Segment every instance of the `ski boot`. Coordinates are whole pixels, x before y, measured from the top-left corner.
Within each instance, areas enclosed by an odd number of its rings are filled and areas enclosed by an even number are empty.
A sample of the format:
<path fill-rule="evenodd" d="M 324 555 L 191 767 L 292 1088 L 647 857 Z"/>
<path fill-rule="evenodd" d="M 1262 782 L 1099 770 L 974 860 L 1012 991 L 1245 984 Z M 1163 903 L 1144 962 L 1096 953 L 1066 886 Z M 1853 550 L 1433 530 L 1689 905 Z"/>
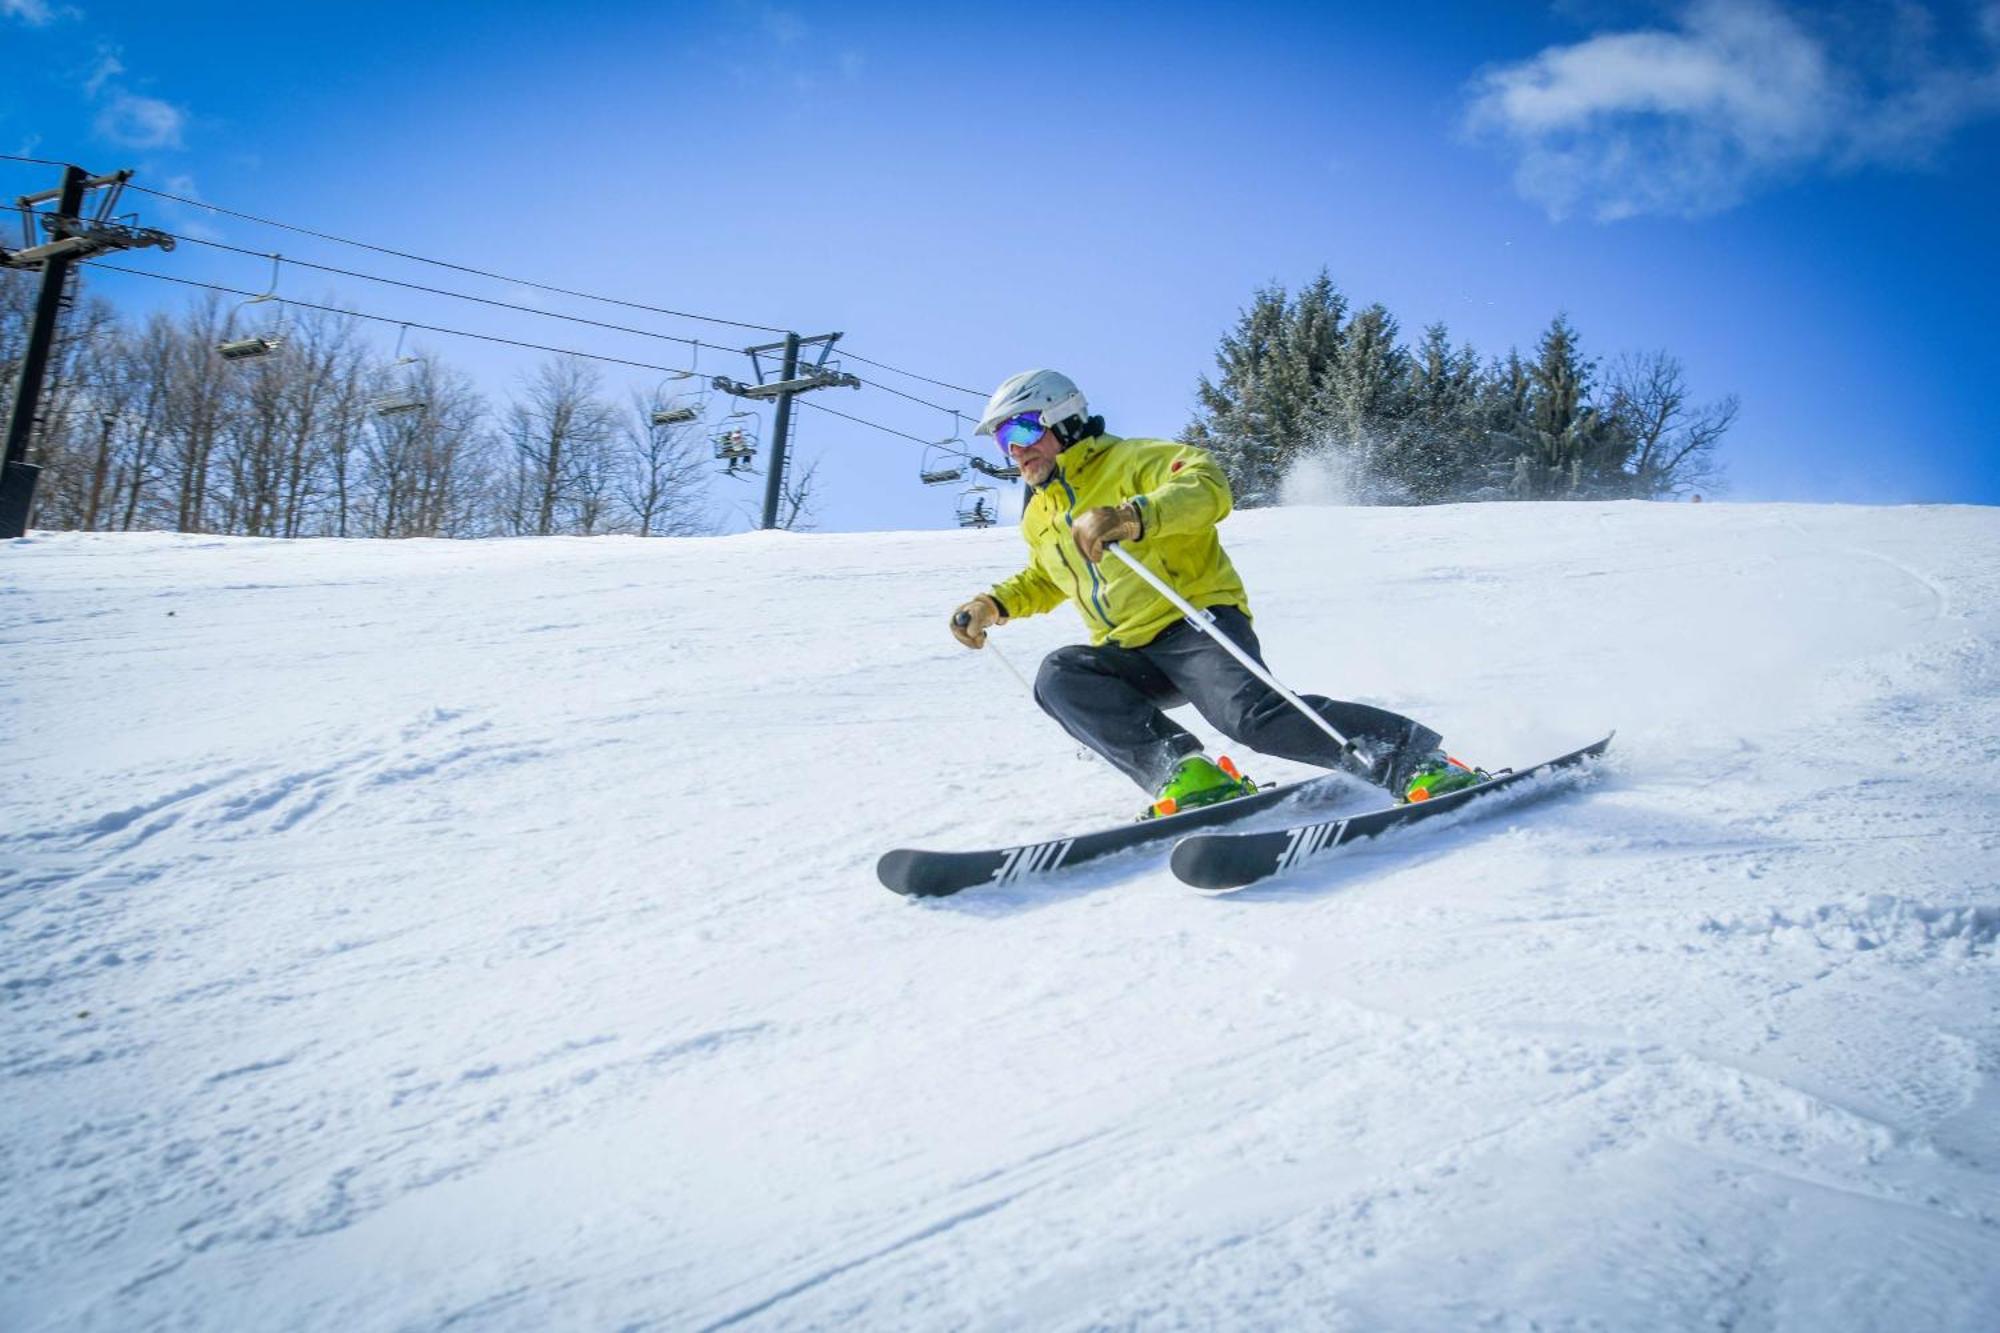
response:
<path fill-rule="evenodd" d="M 1440 750 L 1435 750 L 1420 763 L 1397 798 L 1397 804 L 1421 802 L 1490 780 L 1491 775 L 1484 770 L 1469 766 Z"/>
<path fill-rule="evenodd" d="M 1253 794 L 1258 790 L 1253 782 L 1241 774 L 1227 755 L 1213 761 L 1197 752 L 1179 760 L 1172 774 L 1161 787 L 1154 801 L 1140 817 L 1144 819 L 1168 816 L 1187 810 Z"/>

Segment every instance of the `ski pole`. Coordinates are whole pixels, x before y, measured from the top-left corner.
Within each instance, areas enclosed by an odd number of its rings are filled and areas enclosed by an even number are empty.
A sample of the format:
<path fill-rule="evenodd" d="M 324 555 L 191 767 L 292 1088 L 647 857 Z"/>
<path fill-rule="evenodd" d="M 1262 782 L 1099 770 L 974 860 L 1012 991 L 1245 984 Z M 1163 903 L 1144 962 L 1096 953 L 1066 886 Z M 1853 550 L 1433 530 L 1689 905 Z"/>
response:
<path fill-rule="evenodd" d="M 1113 554 L 1176 607 L 1196 629 L 1210 637 L 1256 677 L 1338 743 L 1346 753 L 1354 754 L 1366 761 L 1367 757 L 1361 755 L 1355 742 L 1345 737 L 1319 714 L 1278 681 L 1260 664 L 1218 628 L 1211 612 L 1193 606 L 1134 556 L 1126 554 L 1116 542 L 1105 546 L 1106 553 Z"/>
<path fill-rule="evenodd" d="M 988 633 L 986 646 L 1029 695 L 1033 699 L 1033 689 L 1007 656 L 999 650 L 998 645 Z M 970 617 L 967 613 L 961 612 L 954 616 L 954 623 L 962 628 L 970 624 Z"/>

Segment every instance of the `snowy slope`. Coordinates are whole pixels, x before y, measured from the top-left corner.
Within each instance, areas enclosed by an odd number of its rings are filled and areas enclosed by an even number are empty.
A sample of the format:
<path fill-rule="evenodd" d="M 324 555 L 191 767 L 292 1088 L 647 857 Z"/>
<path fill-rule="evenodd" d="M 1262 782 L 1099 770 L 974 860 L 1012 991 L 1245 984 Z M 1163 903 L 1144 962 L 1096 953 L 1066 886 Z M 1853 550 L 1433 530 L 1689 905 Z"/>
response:
<path fill-rule="evenodd" d="M 1526 762 L 1619 727 L 1615 760 L 1576 793 L 1386 840 L 1233 899 L 1200 898 L 1143 855 L 1054 882 L 911 903 L 873 883 L 873 858 L 889 845 L 977 846 L 1127 816 L 1138 794 L 1046 723 L 998 661 L 948 640 L 948 609 L 1017 562 L 1012 532 L 383 544 L 40 534 L 0 549 L 0 760 L 0 1329 L 64 1328 L 1497 1328 L 1992 1329 L 2000 1287 L 2000 511 L 1612 504 L 1261 511 L 1226 524 L 1274 669 L 1293 688 L 1365 698 L 1421 716 L 1477 763 Z M 1079 631 L 1067 610 L 995 633 L 1021 668 Z"/>

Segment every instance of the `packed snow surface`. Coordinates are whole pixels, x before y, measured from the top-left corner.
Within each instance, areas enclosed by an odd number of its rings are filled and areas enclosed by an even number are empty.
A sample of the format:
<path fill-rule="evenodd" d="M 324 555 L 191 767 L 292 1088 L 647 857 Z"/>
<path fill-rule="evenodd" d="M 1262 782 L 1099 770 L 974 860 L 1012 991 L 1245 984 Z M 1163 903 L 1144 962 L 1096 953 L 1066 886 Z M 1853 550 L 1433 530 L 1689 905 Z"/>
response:
<path fill-rule="evenodd" d="M 997 655 L 958 649 L 944 624 L 953 605 L 1020 563 L 1014 532 L 393 543 L 38 534 L 0 549 L 0 1087 L 0 1326 L 9 1330 L 558 1328 L 1987 1329 L 2000 1303 L 2000 511 L 1630 503 L 1244 512 L 1225 524 L 1274 671 L 1293 688 L 1369 700 L 1425 719 L 1476 764 L 1526 764 L 1619 729 L 1610 761 L 1560 792 L 1388 836 L 1229 899 L 1198 896 L 1142 852 L 1056 880 L 908 901 L 877 886 L 872 864 L 887 847 L 1008 845 L 1131 817 L 1142 796 L 1044 719 Z M 1068 609 L 994 632 L 1020 670 L 1081 631 Z M 1299 777 L 1298 767 L 1238 754 L 1255 778 Z"/>

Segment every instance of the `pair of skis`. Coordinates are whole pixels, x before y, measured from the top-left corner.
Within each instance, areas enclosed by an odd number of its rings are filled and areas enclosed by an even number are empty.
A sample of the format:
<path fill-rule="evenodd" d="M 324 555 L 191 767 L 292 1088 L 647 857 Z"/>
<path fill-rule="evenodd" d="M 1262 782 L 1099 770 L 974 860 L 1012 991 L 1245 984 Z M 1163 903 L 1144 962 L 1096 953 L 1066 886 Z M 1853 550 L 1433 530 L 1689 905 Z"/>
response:
<path fill-rule="evenodd" d="M 985 884 L 1008 885 L 1065 871 L 1106 856 L 1151 844 L 1174 840 L 1170 863 L 1176 877 L 1210 894 L 1230 892 L 1312 863 L 1355 841 L 1460 809 L 1488 795 L 1555 771 L 1573 769 L 1608 750 L 1612 735 L 1528 769 L 1504 770 L 1483 783 L 1425 801 L 1258 832 L 1203 832 L 1291 802 L 1302 803 L 1337 792 L 1346 779 L 1330 774 L 1287 787 L 1265 789 L 1254 795 L 1173 815 L 1016 847 L 957 852 L 910 849 L 889 850 L 878 861 L 877 876 L 890 890 L 910 896 L 945 896 Z"/>

